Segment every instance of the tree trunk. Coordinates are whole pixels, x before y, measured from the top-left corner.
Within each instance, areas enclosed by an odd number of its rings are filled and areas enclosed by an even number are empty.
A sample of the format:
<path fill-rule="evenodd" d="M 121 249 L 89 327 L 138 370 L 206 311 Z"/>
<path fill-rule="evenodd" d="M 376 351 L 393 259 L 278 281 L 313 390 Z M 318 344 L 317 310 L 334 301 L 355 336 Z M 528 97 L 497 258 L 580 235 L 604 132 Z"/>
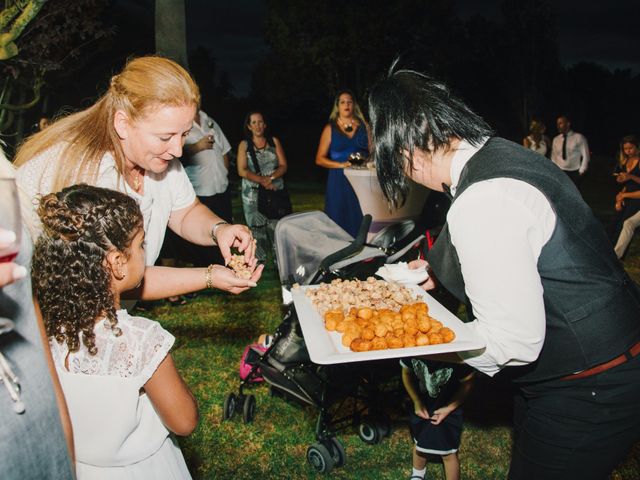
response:
<path fill-rule="evenodd" d="M 184 0 L 156 0 L 155 5 L 155 38 L 156 52 L 161 55 L 165 56 L 174 60 L 184 67 L 188 68 L 186 34 L 186 27 L 185 4 Z"/>

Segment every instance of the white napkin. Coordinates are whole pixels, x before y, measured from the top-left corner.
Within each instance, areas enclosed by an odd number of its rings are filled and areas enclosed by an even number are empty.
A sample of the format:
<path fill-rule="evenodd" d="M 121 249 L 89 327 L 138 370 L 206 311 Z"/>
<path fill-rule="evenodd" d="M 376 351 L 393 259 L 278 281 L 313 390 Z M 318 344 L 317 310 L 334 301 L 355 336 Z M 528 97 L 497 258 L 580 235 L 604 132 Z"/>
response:
<path fill-rule="evenodd" d="M 409 269 L 407 262 L 399 262 L 394 264 L 387 264 L 381 267 L 377 270 L 376 274 L 385 280 L 390 282 L 394 282 L 407 285 L 415 285 L 424 283 L 429 278 L 429 274 L 425 268 L 413 269 Z"/>

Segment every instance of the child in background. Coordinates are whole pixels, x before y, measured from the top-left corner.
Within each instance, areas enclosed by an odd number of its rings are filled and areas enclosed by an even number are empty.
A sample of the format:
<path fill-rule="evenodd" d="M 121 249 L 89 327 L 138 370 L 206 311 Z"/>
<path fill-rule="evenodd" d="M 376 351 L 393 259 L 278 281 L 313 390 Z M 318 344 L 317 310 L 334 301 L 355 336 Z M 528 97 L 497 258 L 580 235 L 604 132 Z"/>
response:
<path fill-rule="evenodd" d="M 120 294 L 141 284 L 145 268 L 143 219 L 139 207 L 133 198 L 116 191 L 84 185 L 76 185 L 42 198 L 38 211 L 44 231 L 36 245 L 32 271 L 35 294 L 41 308 L 54 361 L 67 401 L 75 438 L 77 479 L 129 479 L 134 478 L 191 479 L 179 446 L 170 431 L 178 435 L 189 435 L 197 426 L 198 414 L 196 401 L 176 369 L 169 352 L 175 338 L 154 321 L 129 315 L 126 310 L 120 310 Z"/>
<path fill-rule="evenodd" d="M 426 473 L 427 455 L 441 455 L 447 480 L 458 480 L 460 476 L 460 467 L 457 453 L 460 443 L 463 419 L 461 406 L 470 391 L 474 374 L 471 368 L 462 364 L 450 364 L 410 358 L 401 360 L 403 384 L 414 404 L 414 410 L 410 416 L 410 428 L 415 444 L 413 450 L 413 468 L 410 480 L 424 479 Z"/>

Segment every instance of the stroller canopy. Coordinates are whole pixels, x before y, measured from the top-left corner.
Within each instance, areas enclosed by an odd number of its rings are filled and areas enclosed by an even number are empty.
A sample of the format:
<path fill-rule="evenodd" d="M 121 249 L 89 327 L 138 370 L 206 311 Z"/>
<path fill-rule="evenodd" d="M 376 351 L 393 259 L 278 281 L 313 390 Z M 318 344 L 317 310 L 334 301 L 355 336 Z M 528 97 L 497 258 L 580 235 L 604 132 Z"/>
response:
<path fill-rule="evenodd" d="M 354 238 L 347 233 L 327 216 L 324 212 L 314 211 L 289 215 L 279 221 L 275 229 L 274 239 L 279 275 L 281 283 L 285 283 L 292 279 L 295 283 L 306 285 L 311 281 L 317 272 L 322 261 L 330 255 L 348 246 L 354 242 Z M 359 252 L 348 258 L 339 259 L 329 267 L 333 270 L 373 257 L 385 256 L 384 252 L 377 248 L 364 246 Z"/>

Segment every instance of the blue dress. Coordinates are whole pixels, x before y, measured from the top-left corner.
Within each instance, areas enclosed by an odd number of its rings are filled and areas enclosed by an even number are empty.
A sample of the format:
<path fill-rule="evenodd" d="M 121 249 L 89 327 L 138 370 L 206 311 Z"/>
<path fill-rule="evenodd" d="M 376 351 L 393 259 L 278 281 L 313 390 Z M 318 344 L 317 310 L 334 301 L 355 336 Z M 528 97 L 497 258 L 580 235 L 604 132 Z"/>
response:
<path fill-rule="evenodd" d="M 344 173 L 344 169 L 329 169 L 325 199 L 325 212 L 330 218 L 353 237 L 357 234 L 363 215 L 356 195 Z M 331 160 L 343 163 L 348 161 L 349 156 L 353 153 L 359 152 L 367 158 L 369 154 L 368 147 L 368 138 L 366 129 L 361 122 L 352 138 L 346 137 L 333 122 L 331 128 L 331 141 L 328 155 Z"/>

